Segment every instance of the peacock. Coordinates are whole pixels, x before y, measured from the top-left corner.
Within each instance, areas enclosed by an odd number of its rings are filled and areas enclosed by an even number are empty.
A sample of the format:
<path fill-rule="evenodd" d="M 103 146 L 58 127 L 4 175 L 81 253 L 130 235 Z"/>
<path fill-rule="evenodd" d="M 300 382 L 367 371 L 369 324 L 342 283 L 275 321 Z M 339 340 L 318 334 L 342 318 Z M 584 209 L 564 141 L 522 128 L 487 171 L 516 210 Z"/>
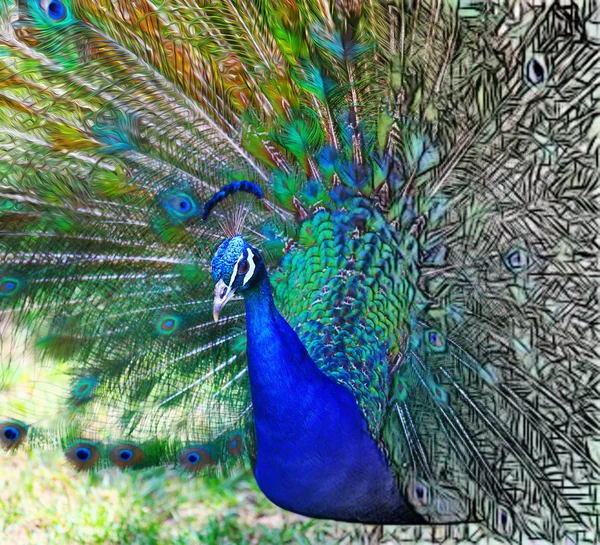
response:
<path fill-rule="evenodd" d="M 0 392 L 0 445 L 5 449 L 60 449 L 77 471 L 173 466 L 188 474 L 225 474 L 237 465 L 252 467 L 259 488 L 277 506 L 310 517 L 367 524 L 442 525 L 469 523 L 501 540 L 543 539 L 552 543 L 592 543 L 599 539 L 600 393 L 598 322 L 598 192 L 600 153 L 600 10 L 591 2 L 525 2 L 509 0 L 0 0 L 0 324 L 3 379 L 17 373 L 27 358 L 41 374 Z"/>

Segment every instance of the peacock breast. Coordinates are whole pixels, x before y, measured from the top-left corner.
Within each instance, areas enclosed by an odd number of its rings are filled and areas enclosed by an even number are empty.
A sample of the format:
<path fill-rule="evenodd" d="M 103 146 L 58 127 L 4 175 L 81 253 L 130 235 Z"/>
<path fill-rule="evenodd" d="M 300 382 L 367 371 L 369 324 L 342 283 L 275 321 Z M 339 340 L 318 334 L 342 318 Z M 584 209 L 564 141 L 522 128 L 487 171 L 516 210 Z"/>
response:
<path fill-rule="evenodd" d="M 297 333 L 312 358 L 325 373 L 352 391 L 373 431 L 377 430 L 386 403 L 389 359 L 399 352 L 406 335 L 418 275 L 417 262 L 417 240 L 411 237 L 402 238 L 382 215 L 364 203 L 358 200 L 343 210 L 321 211 L 302 225 L 299 245 L 290 251 L 284 260 L 280 271 L 272 275 L 272 284 L 279 309 Z"/>

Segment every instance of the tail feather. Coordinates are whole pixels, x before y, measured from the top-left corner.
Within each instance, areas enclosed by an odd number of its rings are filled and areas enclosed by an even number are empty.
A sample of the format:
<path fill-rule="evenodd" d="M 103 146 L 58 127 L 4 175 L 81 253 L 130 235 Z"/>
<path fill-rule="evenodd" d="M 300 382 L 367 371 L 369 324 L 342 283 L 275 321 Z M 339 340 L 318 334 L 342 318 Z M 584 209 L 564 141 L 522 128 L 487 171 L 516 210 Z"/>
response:
<path fill-rule="evenodd" d="M 325 371 L 352 389 L 378 435 L 414 508 L 431 522 L 482 521 L 508 539 L 520 532 L 555 540 L 568 533 L 584 540 L 598 530 L 593 501 L 599 468 L 591 448 L 598 437 L 596 303 L 597 134 L 599 50 L 586 31 L 591 8 L 551 4 L 523 11 L 519 2 L 287 2 L 220 0 L 208 3 L 95 0 L 63 1 L 64 12 L 50 13 L 36 0 L 0 1 L 0 330 L 12 343 L 4 378 L 14 377 L 24 354 L 40 362 L 35 392 L 22 387 L 0 394 L 0 444 L 59 447 L 78 469 L 175 464 L 188 471 L 225 469 L 231 462 L 253 457 L 252 410 L 245 357 L 244 316 L 241 300 L 231 302 L 217 327 L 211 319 L 210 257 L 225 232 L 241 228 L 272 266 L 277 303 L 315 350 L 327 339 Z M 266 197 L 259 205 L 239 194 L 202 219 L 202 211 L 220 189 L 237 179 L 259 184 Z M 339 316 L 344 307 L 373 310 L 348 326 Z M 367 348 L 356 345 L 367 327 L 379 336 Z M 296 284 L 315 297 L 297 304 Z M 340 335 L 344 358 L 332 348 Z M 320 285 L 329 277 L 337 294 Z M 319 267 L 335 268 L 328 277 Z"/>

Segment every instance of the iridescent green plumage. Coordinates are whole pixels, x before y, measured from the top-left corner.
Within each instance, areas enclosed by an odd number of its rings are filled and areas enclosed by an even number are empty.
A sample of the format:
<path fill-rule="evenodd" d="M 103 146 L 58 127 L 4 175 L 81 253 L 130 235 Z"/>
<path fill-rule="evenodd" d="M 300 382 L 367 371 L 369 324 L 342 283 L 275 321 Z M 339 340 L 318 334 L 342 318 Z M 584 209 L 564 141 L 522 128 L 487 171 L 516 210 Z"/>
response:
<path fill-rule="evenodd" d="M 147 2 L 0 0 L 0 324 L 6 357 L 3 373 L 14 373 L 24 352 L 59 375 L 52 388 L 43 382 L 0 393 L 0 426 L 11 428 L 0 444 L 64 449 L 68 459 L 82 469 L 172 464 L 189 471 L 221 471 L 254 455 L 253 418 L 246 364 L 244 310 L 240 297 L 229 302 L 218 323 L 213 323 L 211 260 L 216 247 L 239 228 L 268 264 L 276 304 L 321 369 L 352 392 L 374 437 L 388 456 L 414 508 L 430 522 L 479 520 L 507 537 L 518 531 L 555 538 L 567 531 L 581 541 L 598 531 L 590 503 L 599 481 L 592 447 L 598 436 L 596 231 L 598 170 L 598 24 L 589 4 L 522 9 L 518 2 L 240 2 L 236 0 Z M 232 180 L 250 180 L 263 188 L 266 198 L 232 197 L 201 222 L 202 206 Z M 49 391 L 54 401 L 36 402 L 35 388 Z"/>

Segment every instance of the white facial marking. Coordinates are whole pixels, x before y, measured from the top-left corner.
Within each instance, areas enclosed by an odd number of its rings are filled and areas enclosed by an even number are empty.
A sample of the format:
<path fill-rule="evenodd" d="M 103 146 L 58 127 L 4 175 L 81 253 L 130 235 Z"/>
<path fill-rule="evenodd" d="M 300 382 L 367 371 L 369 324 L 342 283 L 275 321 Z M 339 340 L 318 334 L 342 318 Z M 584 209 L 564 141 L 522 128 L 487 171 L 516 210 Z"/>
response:
<path fill-rule="evenodd" d="M 243 252 L 238 259 L 233 269 L 228 288 L 231 288 L 237 276 L 238 265 L 243 258 Z"/>
<path fill-rule="evenodd" d="M 254 255 L 251 249 L 249 247 L 248 249 L 248 260 L 249 268 L 243 279 L 243 285 L 247 285 L 246 284 L 250 279 L 253 275 L 256 266 L 254 260 Z"/>

